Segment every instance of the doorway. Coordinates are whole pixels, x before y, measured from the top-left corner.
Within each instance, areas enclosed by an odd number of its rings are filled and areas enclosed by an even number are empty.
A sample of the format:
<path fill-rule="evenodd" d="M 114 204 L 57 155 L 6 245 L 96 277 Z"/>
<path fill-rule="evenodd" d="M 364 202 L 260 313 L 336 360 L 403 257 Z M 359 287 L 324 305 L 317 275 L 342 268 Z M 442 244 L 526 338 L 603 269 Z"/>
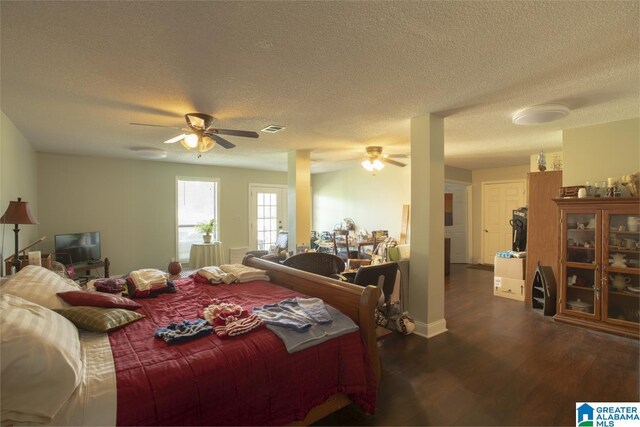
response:
<path fill-rule="evenodd" d="M 286 229 L 287 219 L 287 186 L 271 185 L 249 184 L 249 248 L 267 250 L 276 243 L 278 232 Z"/>
<path fill-rule="evenodd" d="M 512 218 L 512 211 L 517 208 L 525 206 L 526 200 L 525 187 L 525 180 L 520 180 L 489 182 L 482 182 L 482 263 L 487 264 L 494 264 L 494 258 L 496 253 L 502 251 L 512 249 L 512 229 L 508 221 Z"/>

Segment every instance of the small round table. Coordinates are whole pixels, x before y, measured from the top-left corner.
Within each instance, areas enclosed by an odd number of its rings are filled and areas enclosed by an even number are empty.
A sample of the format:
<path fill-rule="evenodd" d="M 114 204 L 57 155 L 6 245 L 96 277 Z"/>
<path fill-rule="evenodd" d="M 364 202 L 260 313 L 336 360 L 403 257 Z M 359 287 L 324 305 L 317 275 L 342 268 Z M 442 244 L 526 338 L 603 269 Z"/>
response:
<path fill-rule="evenodd" d="M 193 243 L 190 249 L 189 266 L 190 269 L 196 269 L 208 266 L 218 266 L 223 264 L 223 247 L 221 242 L 214 242 L 210 243 Z"/>

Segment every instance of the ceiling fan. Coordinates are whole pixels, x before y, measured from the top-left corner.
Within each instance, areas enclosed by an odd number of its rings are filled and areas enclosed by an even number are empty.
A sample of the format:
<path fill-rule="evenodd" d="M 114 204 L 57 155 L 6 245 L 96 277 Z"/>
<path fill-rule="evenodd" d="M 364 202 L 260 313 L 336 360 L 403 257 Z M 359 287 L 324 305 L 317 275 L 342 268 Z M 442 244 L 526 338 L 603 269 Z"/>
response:
<path fill-rule="evenodd" d="M 382 155 L 382 146 L 370 146 L 366 148 L 366 158 L 361 164 L 363 168 L 371 172 L 381 170 L 384 166 L 385 163 L 388 164 L 401 167 L 405 167 L 407 165 L 405 163 L 399 162 L 391 159 L 390 157 L 397 157 L 406 158 L 407 156 L 402 154 L 394 155 Z"/>
<path fill-rule="evenodd" d="M 202 113 L 189 113 L 184 115 L 187 127 L 166 126 L 160 125 L 140 123 L 129 123 L 133 125 L 170 128 L 183 131 L 183 133 L 163 142 L 167 144 L 172 144 L 179 141 L 184 148 L 190 151 L 196 151 L 200 154 L 209 151 L 214 147 L 216 143 L 226 149 L 234 148 L 236 145 L 221 137 L 220 134 L 226 135 L 255 138 L 259 137 L 258 133 L 253 131 L 249 131 L 226 129 L 221 129 L 213 127 L 213 116 Z"/>

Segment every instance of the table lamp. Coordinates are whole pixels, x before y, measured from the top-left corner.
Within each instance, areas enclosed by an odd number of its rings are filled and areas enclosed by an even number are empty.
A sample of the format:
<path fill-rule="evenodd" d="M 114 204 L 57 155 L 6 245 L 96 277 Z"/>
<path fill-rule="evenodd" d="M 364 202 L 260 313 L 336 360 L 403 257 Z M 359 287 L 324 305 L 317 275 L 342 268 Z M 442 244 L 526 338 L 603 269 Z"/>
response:
<path fill-rule="evenodd" d="M 10 201 L 9 205 L 7 209 L 0 219 L 0 224 L 14 224 L 15 226 L 14 230 L 15 236 L 15 253 L 12 265 L 15 267 L 15 272 L 19 271 L 21 263 L 19 259 L 19 242 L 18 238 L 19 228 L 19 224 L 39 224 L 39 222 L 33 218 L 28 206 L 28 202 L 22 202 L 20 197 L 17 201 Z"/>

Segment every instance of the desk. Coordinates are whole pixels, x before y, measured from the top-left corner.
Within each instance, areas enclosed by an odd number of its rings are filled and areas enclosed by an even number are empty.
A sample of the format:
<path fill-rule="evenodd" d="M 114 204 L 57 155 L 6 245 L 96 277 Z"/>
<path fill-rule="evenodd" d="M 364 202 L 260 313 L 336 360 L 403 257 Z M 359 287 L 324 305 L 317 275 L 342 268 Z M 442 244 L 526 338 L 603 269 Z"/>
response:
<path fill-rule="evenodd" d="M 91 275 L 91 270 L 95 270 L 97 269 L 104 268 L 104 278 L 109 278 L 110 274 L 109 270 L 110 268 L 110 262 L 108 258 L 103 259 L 105 260 L 101 260 L 91 263 L 85 263 L 72 265 L 77 274 L 78 273 L 85 272 L 86 277 Z"/>
<path fill-rule="evenodd" d="M 211 243 L 198 243 L 192 244 L 190 251 L 189 266 L 190 269 L 198 269 L 207 266 L 218 266 L 223 264 L 223 247 L 221 242 L 215 242 Z"/>

